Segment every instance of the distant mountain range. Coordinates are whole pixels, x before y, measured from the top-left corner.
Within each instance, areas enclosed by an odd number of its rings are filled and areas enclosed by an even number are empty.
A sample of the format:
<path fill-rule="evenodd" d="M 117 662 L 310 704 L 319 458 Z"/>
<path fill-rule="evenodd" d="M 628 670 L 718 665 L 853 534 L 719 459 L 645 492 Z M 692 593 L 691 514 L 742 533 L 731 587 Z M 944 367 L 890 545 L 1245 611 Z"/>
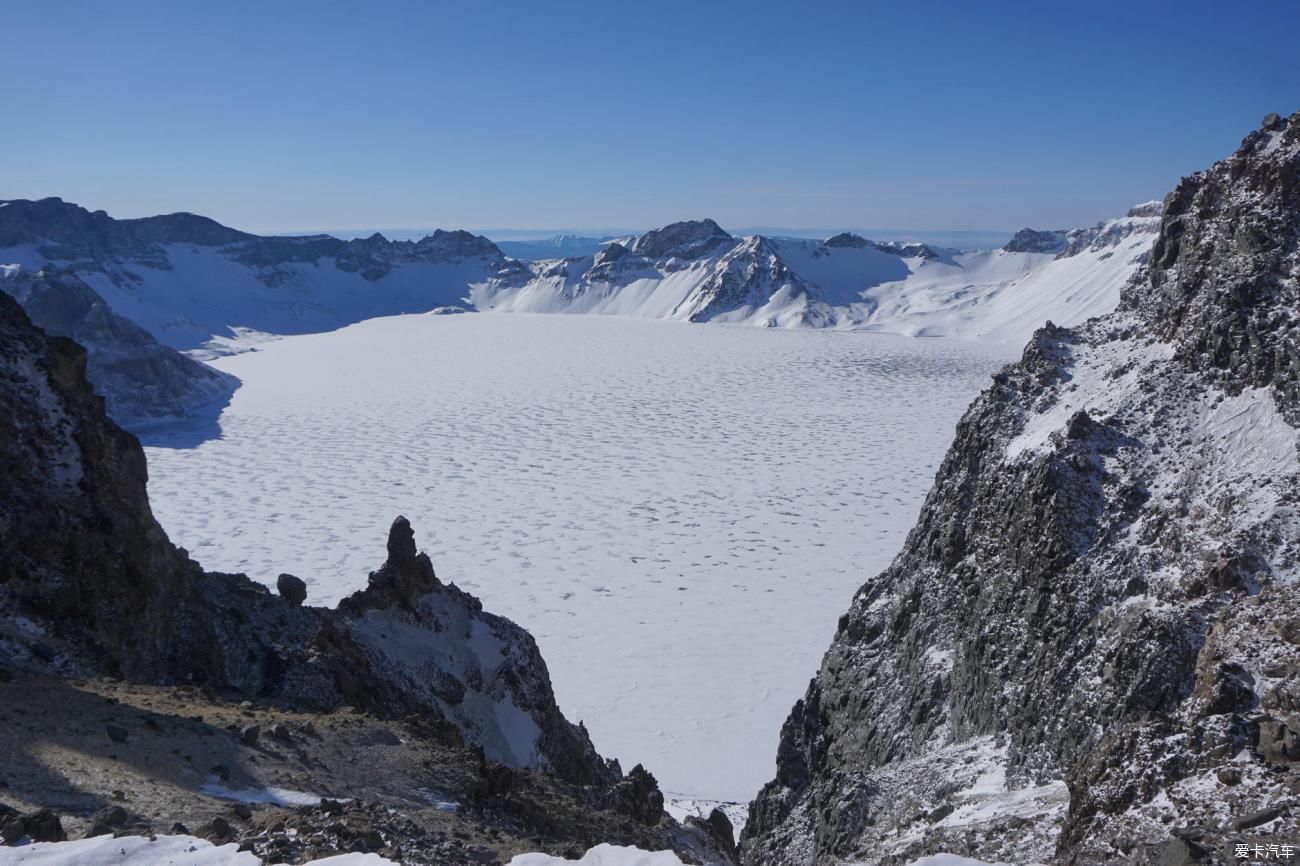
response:
<path fill-rule="evenodd" d="M 1021 231 L 1001 249 L 969 251 L 841 233 L 824 240 L 731 234 L 709 219 L 686 221 L 622 239 L 562 236 L 543 241 L 497 243 L 465 231 L 436 231 L 418 240 L 391 240 L 378 233 L 348 241 L 327 235 L 283 237 L 252 235 L 187 212 L 124 221 L 56 198 L 0 202 L 0 265 L 8 265 L 7 291 L 24 298 L 16 287 L 36 284 L 20 274 L 44 273 L 42 298 L 57 290 L 79 297 L 78 303 L 135 324 L 162 346 L 147 346 L 124 328 L 98 329 L 89 344 L 92 382 L 117 397 L 110 405 L 125 423 L 187 411 L 196 396 L 219 392 L 214 377 L 173 360 L 166 367 L 196 381 L 173 382 L 153 399 L 136 400 L 127 417 L 122 390 L 105 379 L 95 358 L 147 354 L 155 360 L 139 369 L 155 369 L 161 347 L 184 351 L 198 359 L 245 350 L 267 336 L 321 332 L 377 316 L 411 313 L 477 311 L 623 315 L 764 326 L 863 329 L 923 336 L 958 336 L 1020 341 L 1046 320 L 1068 325 L 1113 309 L 1122 286 L 1142 261 L 1158 228 L 1160 204 L 1148 202 L 1120 218 L 1081 230 Z M 52 332 L 76 336 L 75 324 L 67 317 L 43 321 Z"/>

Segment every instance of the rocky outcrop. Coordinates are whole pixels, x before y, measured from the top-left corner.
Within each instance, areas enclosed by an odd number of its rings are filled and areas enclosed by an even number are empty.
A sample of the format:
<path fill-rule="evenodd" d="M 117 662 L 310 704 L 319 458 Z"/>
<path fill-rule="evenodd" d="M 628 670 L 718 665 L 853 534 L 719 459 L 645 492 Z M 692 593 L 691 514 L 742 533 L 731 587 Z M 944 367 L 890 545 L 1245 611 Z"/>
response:
<path fill-rule="evenodd" d="M 788 267 L 770 241 L 760 236 L 744 240 L 726 253 L 694 292 L 674 311 L 674 315 L 692 322 L 700 322 L 723 318 L 728 313 L 760 309 L 778 297 L 811 299 L 816 288 L 803 280 Z"/>
<path fill-rule="evenodd" d="M 775 777 L 752 804 L 741 847 L 749 864 L 897 863 L 940 850 L 996 861 L 1092 864 L 1230 861 L 1231 845 L 1263 826 L 1272 839 L 1300 832 L 1300 774 L 1295 763 L 1300 657 L 1290 626 L 1300 608 L 1295 582 L 1300 549 L 1299 362 L 1295 311 L 1300 300 L 1300 118 L 1299 114 L 1249 135 L 1235 155 L 1182 183 L 1164 204 L 1160 232 L 1147 267 L 1126 287 L 1119 311 L 1073 329 L 1047 325 L 968 411 L 904 548 L 890 568 L 859 589 L 813 682 L 782 728 Z"/>
<path fill-rule="evenodd" d="M 1116 248 L 1134 234 L 1147 235 L 1160 226 L 1160 218 L 1164 206 L 1162 202 L 1147 202 L 1130 208 L 1125 217 L 1100 222 L 1090 227 L 1071 230 L 1066 233 L 1065 244 L 1057 258 L 1066 258 L 1077 255 L 1085 251 L 1096 251 Z"/>
<path fill-rule="evenodd" d="M 87 349 L 87 378 L 106 402 L 109 415 L 127 429 L 139 429 L 162 422 L 179 420 L 198 408 L 222 402 L 240 385 L 236 378 L 190 358 L 158 342 L 148 332 L 109 309 L 107 303 L 90 286 L 70 272 L 49 268 L 34 273 L 19 267 L 0 267 L 0 289 L 18 299 L 33 322 L 50 334 L 72 338 Z"/>
<path fill-rule="evenodd" d="M 1023 228 L 1015 234 L 1011 240 L 1001 248 L 1005 251 L 1010 252 L 1037 253 L 1055 253 L 1061 251 L 1066 245 L 1068 232 L 1064 230 L 1037 230 L 1029 228 Z"/>
<path fill-rule="evenodd" d="M 936 259 L 940 255 L 935 250 L 926 244 L 918 242 L 906 242 L 888 241 L 886 242 L 871 242 L 874 248 L 884 252 L 904 258 Z"/>
<path fill-rule="evenodd" d="M 651 260 L 658 260 L 670 258 L 695 259 L 707 254 L 735 239 L 710 218 L 697 221 L 685 221 L 670 224 L 660 229 L 649 231 L 637 238 L 632 247 L 632 252 Z"/>
<path fill-rule="evenodd" d="M 833 236 L 825 240 L 825 246 L 832 248 L 854 248 L 859 249 L 867 247 L 871 242 L 860 236 L 850 232 L 844 232 Z"/>
<path fill-rule="evenodd" d="M 105 419 L 103 401 L 85 381 L 86 351 L 69 339 L 48 336 L 32 325 L 17 301 L 0 291 L 0 538 L 0 614 L 29 616 L 58 625 L 107 671 L 125 675 L 206 679 L 213 674 L 204 645 L 212 640 L 212 629 L 196 588 L 200 570 L 169 543 L 151 514 L 145 493 L 146 471 L 144 455 L 136 439 Z M 18 659 L 47 661 L 31 642 L 11 639 L 3 648 Z"/>
<path fill-rule="evenodd" d="M 0 292 L 0 630 L 0 668 L 6 678 L 106 676 L 159 685 L 200 688 L 214 699 L 331 714 L 350 708 L 376 718 L 398 720 L 479 758 L 480 808 L 509 811 L 510 791 L 549 789 L 590 816 L 581 839 L 624 840 L 696 853 L 710 850 L 706 834 L 685 831 L 662 813 L 663 799 L 652 776 L 639 767 L 625 778 L 617 763 L 600 758 L 582 726 L 569 724 L 555 703 L 548 672 L 533 638 L 516 624 L 484 611 L 476 598 L 438 579 L 427 556 L 418 552 L 409 522 L 399 517 L 390 528 L 387 562 L 371 575 L 367 586 L 331 610 L 304 606 L 301 583 L 285 575 L 278 595 L 244 577 L 206 572 L 166 538 L 148 508 L 144 454 L 135 438 L 107 420 L 104 404 L 85 381 L 86 352 L 69 339 L 49 336 L 33 326 L 17 302 Z M 245 748 L 288 735 L 281 725 L 244 725 L 236 734 Z M 538 826 L 546 810 L 531 793 L 519 826 Z M 104 729 L 115 744 L 132 743 L 133 733 L 115 723 Z"/>

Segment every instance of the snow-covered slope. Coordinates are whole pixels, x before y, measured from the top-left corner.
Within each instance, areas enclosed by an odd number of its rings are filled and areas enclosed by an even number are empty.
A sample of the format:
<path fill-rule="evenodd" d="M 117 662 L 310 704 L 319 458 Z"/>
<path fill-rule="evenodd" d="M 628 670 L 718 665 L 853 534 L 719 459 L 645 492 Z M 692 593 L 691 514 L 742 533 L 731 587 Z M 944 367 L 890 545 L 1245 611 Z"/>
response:
<path fill-rule="evenodd" d="M 597 255 L 533 263 L 529 280 L 520 283 L 516 272 L 506 281 L 490 280 L 475 287 L 471 297 L 478 309 L 517 312 L 614 314 L 699 321 L 737 322 L 772 327 L 860 328 L 912 335 L 982 337 L 1019 342 L 1048 319 L 1070 325 L 1115 308 L 1122 287 L 1143 259 L 1158 229 L 1160 203 L 1147 203 L 1119 219 L 1076 231 L 1022 232 L 1002 250 L 969 252 L 932 248 L 923 244 L 878 243 L 847 233 L 823 241 L 764 237 L 732 238 L 711 220 L 677 223 L 629 241 L 613 243 Z"/>
<path fill-rule="evenodd" d="M 0 202 L 0 264 L 18 264 L 34 270 L 53 264 L 74 272 L 104 298 L 115 312 L 139 324 L 165 344 L 188 350 L 203 347 L 221 354 L 258 333 L 291 334 L 327 331 L 371 317 L 447 307 L 464 308 L 470 285 L 491 278 L 504 286 L 527 274 L 521 264 L 505 257 L 489 240 L 461 231 L 439 231 L 419 241 L 389 241 L 379 234 L 349 242 L 322 235 L 306 237 L 261 237 L 230 229 L 204 217 L 184 213 L 124 221 L 52 198 Z"/>
<path fill-rule="evenodd" d="M 490 240 L 461 231 L 439 231 L 419 241 L 391 241 L 378 234 L 348 242 L 327 236 L 260 238 L 188 213 L 121 221 L 56 199 L 0 202 L 0 264 L 16 263 L 35 270 L 52 263 L 78 274 L 119 314 L 139 324 L 165 344 L 206 357 L 246 348 L 263 334 L 283 335 L 328 331 L 372 317 L 437 309 L 599 314 L 789 327 L 862 328 L 910 335 L 980 337 L 1019 342 L 1048 319 L 1067 326 L 1114 308 L 1121 285 L 1131 276 L 1154 237 L 1161 205 L 1149 202 L 1120 219 L 1074 231 L 1021 231 L 1003 250 L 966 252 L 913 243 L 875 242 L 847 233 L 823 241 L 756 236 L 735 238 L 711 220 L 681 222 L 606 245 L 594 254 L 525 263 L 506 257 Z"/>
<path fill-rule="evenodd" d="M 52 269 L 32 272 L 15 265 L 0 266 L 0 289 L 18 299 L 33 322 L 52 335 L 73 338 L 87 350 L 87 376 L 98 394 L 105 398 L 110 417 L 128 429 L 139 430 L 186 416 L 200 407 L 221 404 L 240 383 L 233 375 L 219 371 L 163 345 L 142 328 L 110 310 L 102 298 L 77 276 Z"/>

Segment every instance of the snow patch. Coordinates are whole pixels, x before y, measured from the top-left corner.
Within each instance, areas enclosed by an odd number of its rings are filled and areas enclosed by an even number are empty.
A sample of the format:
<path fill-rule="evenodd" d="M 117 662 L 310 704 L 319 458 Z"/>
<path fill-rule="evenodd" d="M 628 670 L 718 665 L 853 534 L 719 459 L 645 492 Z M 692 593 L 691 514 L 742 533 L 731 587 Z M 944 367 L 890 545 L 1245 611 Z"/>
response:
<path fill-rule="evenodd" d="M 545 854 L 535 853 L 517 855 L 508 862 L 507 866 L 569 866 L 574 863 L 583 866 L 683 866 L 682 861 L 671 851 L 649 852 L 638 848 L 618 846 L 605 843 L 588 850 L 579 860 L 572 860 Z"/>

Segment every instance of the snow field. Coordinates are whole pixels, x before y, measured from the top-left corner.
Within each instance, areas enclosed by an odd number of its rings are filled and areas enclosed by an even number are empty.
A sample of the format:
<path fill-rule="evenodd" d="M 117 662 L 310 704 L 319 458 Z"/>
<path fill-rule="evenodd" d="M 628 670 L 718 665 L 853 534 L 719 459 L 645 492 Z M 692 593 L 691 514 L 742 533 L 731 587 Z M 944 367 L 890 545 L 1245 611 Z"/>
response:
<path fill-rule="evenodd" d="M 216 363 L 245 382 L 220 418 L 221 437 L 203 440 L 184 430 L 146 441 L 153 508 L 169 534 L 209 569 L 244 572 L 270 585 L 286 570 L 308 581 L 309 603 L 328 604 L 357 589 L 383 560 L 388 525 L 405 513 L 441 577 L 481 596 L 485 607 L 530 629 L 548 662 L 561 708 L 572 721 L 584 720 L 601 754 L 648 766 L 666 790 L 701 799 L 747 801 L 770 776 L 780 724 L 812 675 L 855 588 L 890 562 L 910 528 L 963 410 L 1017 346 L 809 330 L 783 331 L 606 317 L 479 314 L 471 316 L 408 316 L 371 320 L 333 333 L 286 338 Z"/>

